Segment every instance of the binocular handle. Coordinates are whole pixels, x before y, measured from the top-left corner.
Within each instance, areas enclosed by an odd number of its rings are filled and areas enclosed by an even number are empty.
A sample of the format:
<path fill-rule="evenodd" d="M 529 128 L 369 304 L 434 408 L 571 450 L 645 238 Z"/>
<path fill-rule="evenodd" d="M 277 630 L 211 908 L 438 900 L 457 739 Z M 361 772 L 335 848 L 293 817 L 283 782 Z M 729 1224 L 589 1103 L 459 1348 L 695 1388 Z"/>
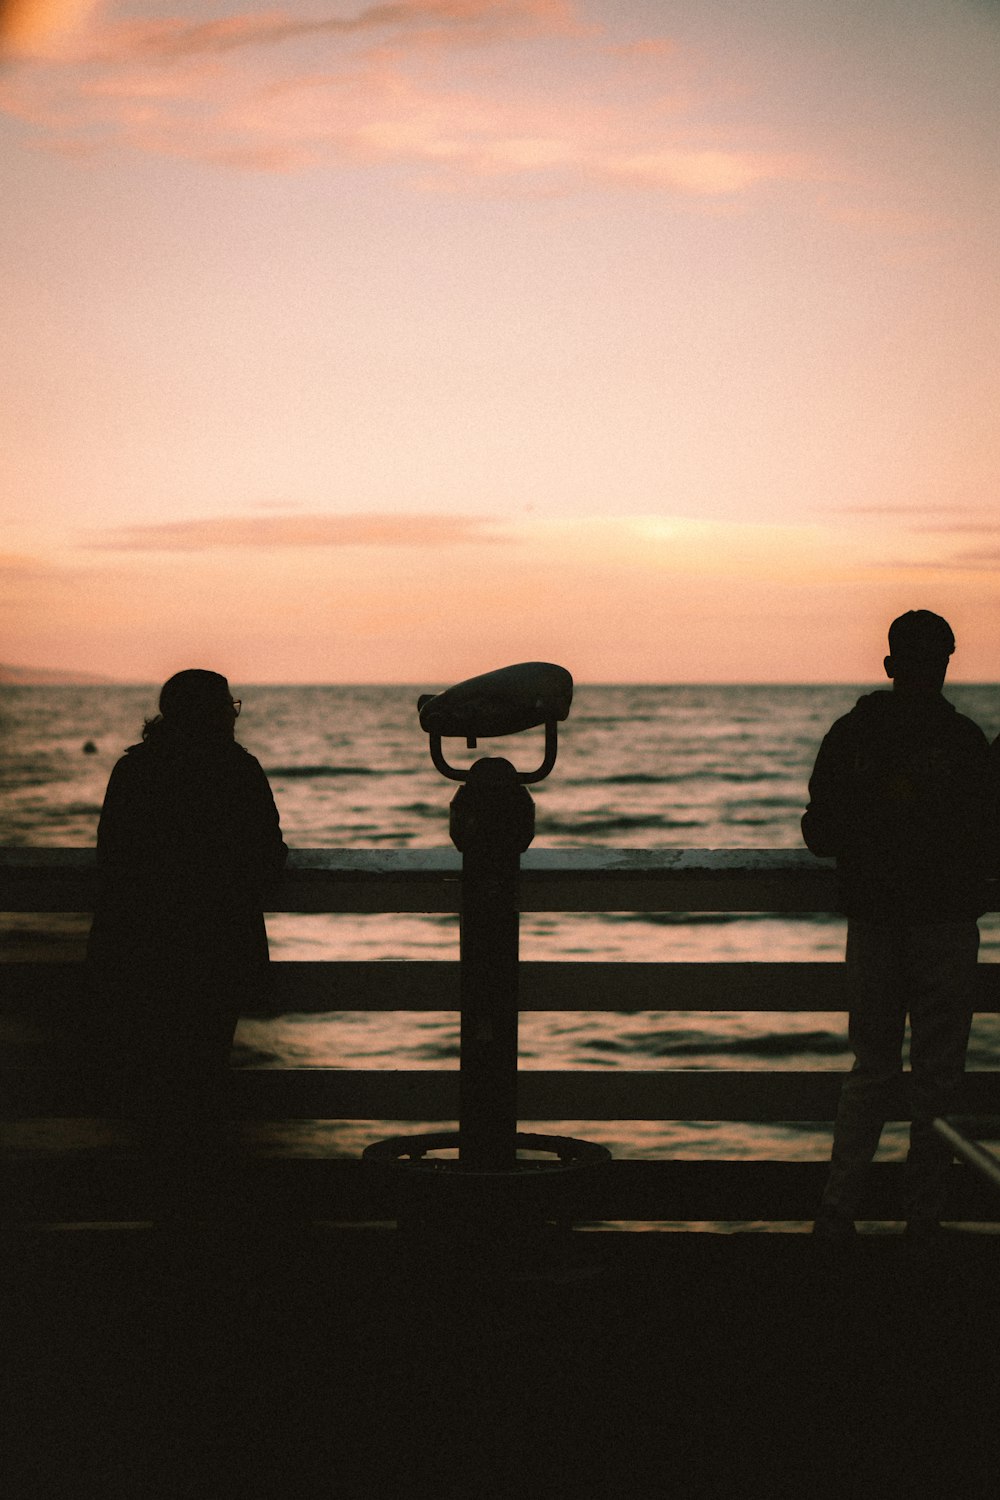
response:
<path fill-rule="evenodd" d="M 558 741 L 557 723 L 553 720 L 545 723 L 545 751 L 541 764 L 532 772 L 515 771 L 517 781 L 524 785 L 529 785 L 543 780 L 553 769 L 557 757 Z M 432 762 L 437 770 L 448 779 L 463 782 L 468 780 L 470 768 L 462 769 L 451 766 L 443 754 L 440 735 L 432 732 L 429 737 L 429 745 Z"/>
<path fill-rule="evenodd" d="M 464 681 L 436 695 L 423 695 L 417 700 L 420 725 L 430 737 L 430 754 L 435 767 L 448 779 L 464 781 L 468 774 L 449 765 L 441 749 L 442 737 L 465 738 L 468 748 L 475 749 L 478 738 L 506 735 L 545 725 L 545 755 L 540 767 L 529 773 L 517 773 L 520 782 L 527 784 L 542 780 L 552 769 L 557 753 L 557 722 L 568 717 L 573 695 L 573 679 L 566 669 L 551 663 L 529 662 L 498 669 Z"/>

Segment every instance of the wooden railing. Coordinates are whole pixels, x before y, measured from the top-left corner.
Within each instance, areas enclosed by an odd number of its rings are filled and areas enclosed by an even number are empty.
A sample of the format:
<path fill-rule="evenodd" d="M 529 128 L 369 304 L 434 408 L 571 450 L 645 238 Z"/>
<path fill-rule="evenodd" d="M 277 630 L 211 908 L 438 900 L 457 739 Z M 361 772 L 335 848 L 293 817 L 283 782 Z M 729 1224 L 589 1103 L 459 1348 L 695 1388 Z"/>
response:
<path fill-rule="evenodd" d="M 835 899 L 831 865 L 799 850 L 591 850 L 529 850 L 523 858 L 519 900 L 522 912 L 651 912 L 806 913 L 831 911 Z M 523 1123 L 610 1120 L 830 1122 L 843 1075 L 835 1070 L 664 1070 L 522 1070 L 518 1077 L 518 1118 Z M 844 966 L 836 963 L 624 963 L 541 961 L 521 963 L 519 1001 L 521 1011 L 670 1011 L 831 1012 L 847 1008 Z M 812 1217 L 825 1170 L 823 1162 L 623 1160 L 598 1173 L 573 1211 L 588 1220 L 799 1220 Z M 252 1120 L 337 1119 L 438 1123 L 457 1119 L 457 1070 L 247 1069 L 231 1074 L 234 1114 Z M 461 857 L 451 848 L 396 851 L 294 850 L 271 909 L 291 913 L 446 913 L 459 911 Z M 283 962 L 273 964 L 275 1012 L 458 1009 L 458 962 Z M 133 1211 L 128 1162 L 67 1154 L 59 1161 L 23 1156 L 9 1163 L 15 1215 L 100 1218 Z M 255 1191 L 275 1212 L 394 1217 L 393 1185 L 354 1159 L 257 1161 Z M 0 849 L 0 910 L 38 914 L 92 911 L 99 877 L 91 849 Z M 72 1118 L 107 1112 L 100 1082 L 81 1070 L 48 1068 L 43 1074 L 4 1070 L 3 1112 L 7 1119 Z M 28 1016 L 70 1017 L 85 1001 L 81 963 L 0 964 L 0 1009 Z M 967 1168 L 955 1165 L 952 1213 L 962 1220 L 994 1220 L 998 1208 Z M 863 1216 L 875 1219 L 899 1217 L 899 1166 L 881 1163 L 873 1171 Z M 1000 1116 L 1000 1071 L 968 1073 L 957 1113 Z M 974 1006 L 981 1012 L 1000 1012 L 1000 965 L 979 965 Z M 905 1078 L 894 1102 L 894 1118 L 907 1118 Z"/>

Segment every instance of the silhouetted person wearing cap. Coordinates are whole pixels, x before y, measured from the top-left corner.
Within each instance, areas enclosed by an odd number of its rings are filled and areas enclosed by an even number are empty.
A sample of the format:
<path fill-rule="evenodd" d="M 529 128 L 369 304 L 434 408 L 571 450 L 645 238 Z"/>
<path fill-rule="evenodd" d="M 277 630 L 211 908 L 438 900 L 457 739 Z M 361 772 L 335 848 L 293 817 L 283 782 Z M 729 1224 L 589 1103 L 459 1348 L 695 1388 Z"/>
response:
<path fill-rule="evenodd" d="M 851 983 L 849 1037 L 856 1061 L 843 1086 L 834 1132 L 830 1172 L 814 1230 L 824 1236 L 853 1235 L 863 1183 L 887 1117 L 888 1099 L 901 1072 L 905 1021 L 909 1013 L 912 1121 L 904 1187 L 907 1232 L 923 1240 L 939 1231 L 952 1153 L 931 1128 L 934 1117 L 950 1110 L 963 1075 L 971 1021 L 972 985 L 979 941 L 977 918 L 984 910 L 985 830 L 987 822 L 987 743 L 980 729 L 943 698 L 941 690 L 955 642 L 946 620 L 922 609 L 897 618 L 890 627 L 885 670 L 894 687 L 861 697 L 852 711 L 835 722 L 822 743 L 809 784 L 810 801 L 801 823 L 805 842 L 815 855 L 836 857 L 840 908 L 848 917 L 846 961 Z"/>
<path fill-rule="evenodd" d="M 139 1124 L 146 1146 L 172 1157 L 195 1156 L 217 1145 L 223 1126 L 225 1073 L 239 1013 L 261 993 L 269 957 L 262 907 L 268 883 L 282 870 L 287 854 L 268 780 L 257 760 L 233 739 L 240 704 L 232 699 L 225 676 L 193 669 L 174 675 L 161 688 L 158 716 L 144 726 L 142 742 L 129 748 L 111 772 L 98 830 L 97 856 L 103 882 L 88 945 L 88 958 L 114 1014 L 124 1052 L 124 1114 Z"/>

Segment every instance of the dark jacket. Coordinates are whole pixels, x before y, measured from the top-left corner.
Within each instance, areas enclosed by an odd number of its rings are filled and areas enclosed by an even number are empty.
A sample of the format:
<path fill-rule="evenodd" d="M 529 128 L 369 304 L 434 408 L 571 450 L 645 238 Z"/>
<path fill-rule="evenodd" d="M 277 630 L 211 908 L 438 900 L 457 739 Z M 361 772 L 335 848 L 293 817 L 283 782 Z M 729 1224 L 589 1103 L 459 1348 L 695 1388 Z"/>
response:
<path fill-rule="evenodd" d="M 939 694 L 914 695 L 884 690 L 861 697 L 853 710 L 835 722 L 821 744 L 809 786 L 810 801 L 801 822 L 804 840 L 813 854 L 837 857 L 839 909 L 849 916 L 878 921 L 930 922 L 974 918 L 984 912 L 989 798 L 986 739 L 979 728 Z"/>
<path fill-rule="evenodd" d="M 258 760 L 229 738 L 196 741 L 162 731 L 128 750 L 112 771 L 98 828 L 97 855 L 102 882 L 87 954 L 100 979 L 177 995 L 181 990 L 216 995 L 222 1005 L 241 1005 L 262 980 L 269 956 L 262 909 L 267 889 L 288 857 L 270 787 Z"/>
<path fill-rule="evenodd" d="M 1000 735 L 998 735 L 989 747 L 988 758 L 989 793 L 990 798 L 988 873 L 994 882 L 1000 877 Z M 995 885 L 991 892 L 990 910 L 996 910 L 996 900 L 999 893 Z"/>

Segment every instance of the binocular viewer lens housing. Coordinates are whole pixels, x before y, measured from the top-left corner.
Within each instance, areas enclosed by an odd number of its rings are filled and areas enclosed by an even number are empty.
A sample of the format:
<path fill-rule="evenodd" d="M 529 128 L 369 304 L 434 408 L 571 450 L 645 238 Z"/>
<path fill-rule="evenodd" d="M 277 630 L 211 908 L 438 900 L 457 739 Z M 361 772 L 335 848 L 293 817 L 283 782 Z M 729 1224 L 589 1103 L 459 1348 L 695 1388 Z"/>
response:
<path fill-rule="evenodd" d="M 572 701 L 573 681 L 570 673 L 558 665 L 541 662 L 527 662 L 495 670 L 461 682 L 436 695 L 423 695 L 417 700 L 421 729 L 435 738 L 462 738 L 473 744 L 477 738 L 507 735 L 567 719 Z"/>

